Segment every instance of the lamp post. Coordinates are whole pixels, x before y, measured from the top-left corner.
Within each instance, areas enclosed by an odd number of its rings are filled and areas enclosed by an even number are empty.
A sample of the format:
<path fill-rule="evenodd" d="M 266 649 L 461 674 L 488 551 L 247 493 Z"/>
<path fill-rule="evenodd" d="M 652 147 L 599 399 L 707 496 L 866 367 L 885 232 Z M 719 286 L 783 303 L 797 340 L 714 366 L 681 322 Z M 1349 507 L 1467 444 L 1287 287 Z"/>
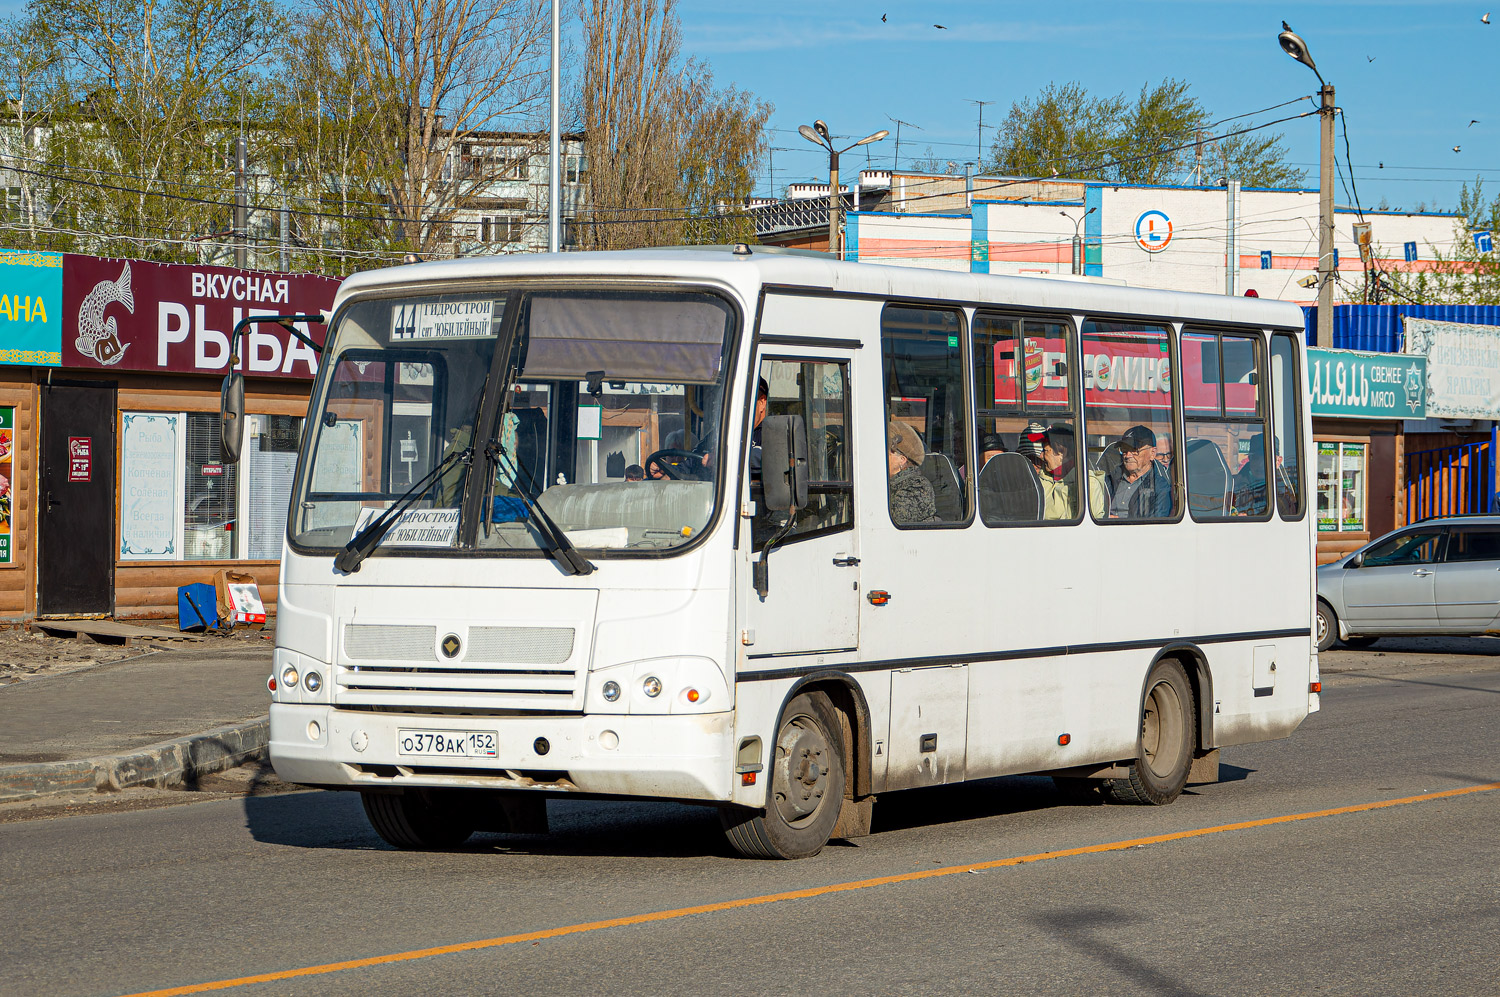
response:
<path fill-rule="evenodd" d="M 1059 211 L 1060 215 L 1072 221 L 1075 229 L 1072 244 L 1072 274 L 1080 276 L 1083 272 L 1083 256 L 1081 239 L 1079 233 L 1079 226 L 1086 217 L 1098 209 L 1096 207 L 1091 207 L 1075 220 L 1065 211 Z"/>
<path fill-rule="evenodd" d="M 1320 83 L 1320 177 L 1317 345 L 1324 348 L 1332 347 L 1332 321 L 1334 268 L 1333 263 L 1334 250 L 1333 167 L 1335 98 L 1333 85 L 1323 80 L 1303 40 L 1283 21 L 1284 30 L 1278 37 L 1281 47 L 1287 54 L 1313 71 Z"/>
<path fill-rule="evenodd" d="M 829 153 L 830 190 L 829 195 L 829 251 L 837 258 L 842 258 L 839 234 L 841 199 L 839 193 L 839 155 L 856 147 L 881 140 L 889 135 L 888 130 L 879 130 L 842 149 L 834 149 L 826 123 L 817 119 L 812 126 L 804 125 L 799 126 L 799 133 L 808 140 L 826 149 Z"/>

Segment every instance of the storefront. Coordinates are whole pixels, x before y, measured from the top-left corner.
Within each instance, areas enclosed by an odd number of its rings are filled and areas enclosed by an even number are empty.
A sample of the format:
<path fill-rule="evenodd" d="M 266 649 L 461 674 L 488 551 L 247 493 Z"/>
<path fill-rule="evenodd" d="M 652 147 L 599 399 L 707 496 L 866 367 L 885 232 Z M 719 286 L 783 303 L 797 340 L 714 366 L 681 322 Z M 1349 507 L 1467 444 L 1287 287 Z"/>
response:
<path fill-rule="evenodd" d="M 229 333 L 245 314 L 314 314 L 330 307 L 339 282 L 327 278 L 58 254 L 0 254 L 0 431 L 0 517 L 0 621 L 55 616 L 157 617 L 175 615 L 178 585 L 210 581 L 220 567 L 253 574 L 268 608 L 274 603 L 279 555 L 293 470 L 317 354 L 282 327 L 263 324 L 242 339 L 239 367 L 247 377 L 247 435 L 241 463 L 222 462 L 218 425 L 220 382 L 233 353 Z M 320 343 L 323 326 L 308 322 L 298 329 Z"/>
<path fill-rule="evenodd" d="M 1422 357 L 1309 348 L 1308 361 L 1315 457 L 1315 506 L 1318 532 L 1317 563 L 1331 562 L 1406 521 L 1403 420 L 1424 418 L 1427 393 L 1426 360 Z"/>

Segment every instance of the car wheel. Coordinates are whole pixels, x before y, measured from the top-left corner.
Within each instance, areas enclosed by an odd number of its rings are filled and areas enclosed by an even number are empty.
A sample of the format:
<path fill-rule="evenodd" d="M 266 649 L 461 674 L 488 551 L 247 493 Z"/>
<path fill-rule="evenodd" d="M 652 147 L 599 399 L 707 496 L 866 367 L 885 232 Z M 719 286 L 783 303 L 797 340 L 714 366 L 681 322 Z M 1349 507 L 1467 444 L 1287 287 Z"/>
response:
<path fill-rule="evenodd" d="M 1315 633 L 1318 651 L 1325 651 L 1332 647 L 1338 637 L 1337 619 L 1331 608 L 1327 604 L 1320 601 L 1317 608 Z"/>

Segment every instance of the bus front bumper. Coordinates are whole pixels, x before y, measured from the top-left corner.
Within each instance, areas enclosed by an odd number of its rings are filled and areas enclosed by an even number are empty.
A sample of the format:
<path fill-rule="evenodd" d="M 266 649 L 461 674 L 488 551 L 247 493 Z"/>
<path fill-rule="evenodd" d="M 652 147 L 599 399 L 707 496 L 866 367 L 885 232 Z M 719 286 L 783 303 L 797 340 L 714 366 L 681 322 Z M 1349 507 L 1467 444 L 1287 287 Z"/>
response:
<path fill-rule="evenodd" d="M 343 711 L 328 706 L 273 703 L 270 708 L 270 759 L 279 777 L 290 782 L 324 787 L 361 788 L 412 786 L 543 790 L 726 802 L 731 799 L 734 758 L 732 713 L 680 715 L 509 716 L 503 717 L 395 714 Z M 401 753 L 400 742 L 413 743 L 412 733 L 421 732 L 426 743 L 493 734 L 494 757 Z"/>

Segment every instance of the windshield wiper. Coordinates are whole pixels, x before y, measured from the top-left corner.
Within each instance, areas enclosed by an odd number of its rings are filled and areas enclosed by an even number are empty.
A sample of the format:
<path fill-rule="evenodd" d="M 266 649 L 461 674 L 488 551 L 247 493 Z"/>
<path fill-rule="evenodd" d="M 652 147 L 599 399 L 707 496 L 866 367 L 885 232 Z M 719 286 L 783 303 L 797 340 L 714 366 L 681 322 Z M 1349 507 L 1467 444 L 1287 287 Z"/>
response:
<path fill-rule="evenodd" d="M 473 446 L 464 449 L 450 451 L 431 471 L 399 496 L 393 504 L 354 536 L 335 557 L 334 566 L 345 573 L 357 572 L 362 561 L 375 550 L 398 519 L 445 470 L 459 462 L 469 466 L 472 462 Z"/>
<path fill-rule="evenodd" d="M 551 545 L 547 552 L 567 575 L 587 575 L 596 570 L 596 566 L 581 554 L 559 526 L 541 506 L 527 496 L 525 487 L 517 487 L 515 491 L 527 512 L 528 518 L 541 536 Z M 493 464 L 499 464 L 503 457 L 513 481 L 520 485 L 520 472 L 517 465 L 498 440 L 490 440 L 485 449 L 486 460 Z M 528 480 L 534 485 L 534 480 L 529 473 Z M 486 514 L 492 514 L 492 509 L 485 509 Z M 493 473 L 487 465 L 486 474 Z"/>

